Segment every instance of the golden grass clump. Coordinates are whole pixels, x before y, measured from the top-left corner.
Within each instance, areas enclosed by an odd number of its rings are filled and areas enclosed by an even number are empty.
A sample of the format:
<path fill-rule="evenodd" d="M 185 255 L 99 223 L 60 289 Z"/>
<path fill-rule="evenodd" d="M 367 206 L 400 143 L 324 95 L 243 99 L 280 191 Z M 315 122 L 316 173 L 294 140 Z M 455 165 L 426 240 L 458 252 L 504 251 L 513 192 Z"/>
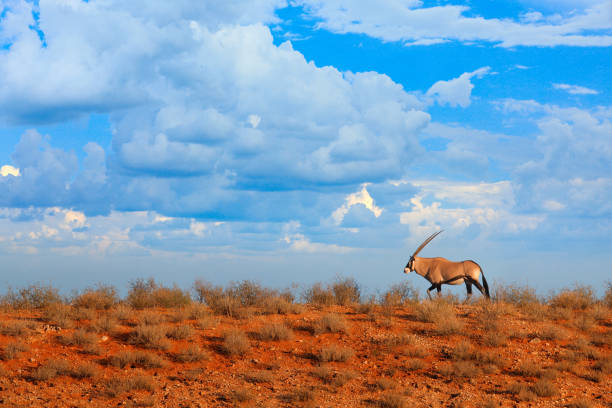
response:
<path fill-rule="evenodd" d="M 345 318 L 335 313 L 330 313 L 321 317 L 316 323 L 314 327 L 314 333 L 318 335 L 324 333 L 348 333 L 348 324 Z"/>
<path fill-rule="evenodd" d="M 293 336 L 292 330 L 282 323 L 268 323 L 263 326 L 259 329 L 257 333 L 257 337 L 261 340 L 268 341 L 279 341 L 291 339 Z"/>
<path fill-rule="evenodd" d="M 224 353 L 230 356 L 241 356 L 245 354 L 250 349 L 250 344 L 247 336 L 244 331 L 237 329 L 232 329 L 225 332 L 223 336 L 222 351 L 223 349 Z"/>
<path fill-rule="evenodd" d="M 28 325 L 26 322 L 19 320 L 10 320 L 12 321 L 4 322 L 0 323 L 0 334 L 7 336 L 11 336 L 14 337 L 23 336 L 28 333 Z"/>
<path fill-rule="evenodd" d="M 123 368 L 127 366 L 134 367 L 139 367 L 147 369 L 150 368 L 160 368 L 165 366 L 166 362 L 163 358 L 156 354 L 151 353 L 138 350 L 133 351 L 129 351 L 121 351 L 115 355 L 110 357 L 108 360 L 109 365 L 116 367 Z"/>
<path fill-rule="evenodd" d="M 139 324 L 134 329 L 130 335 L 129 340 L 131 344 L 147 348 L 154 349 L 167 350 L 170 346 L 170 344 L 166 337 L 167 333 L 167 328 L 161 325 L 147 325 Z"/>
<path fill-rule="evenodd" d="M 72 303 L 75 307 L 88 309 L 101 310 L 107 310 L 109 309 L 118 303 L 119 299 L 116 288 L 110 285 L 104 285 L 100 284 L 95 288 L 87 288 L 73 299 Z"/>
<path fill-rule="evenodd" d="M 137 390 L 150 391 L 154 391 L 156 387 L 155 382 L 152 376 L 137 374 L 132 374 L 124 377 L 113 377 L 106 381 L 104 385 L 103 394 L 109 397 L 116 397 L 126 392 Z"/>
<path fill-rule="evenodd" d="M 354 354 L 353 350 L 349 348 L 340 347 L 337 345 L 331 345 L 323 348 L 318 354 L 318 360 L 322 362 L 345 362 L 349 360 Z"/>
<path fill-rule="evenodd" d="M 176 361 L 184 363 L 187 362 L 198 362 L 209 358 L 208 353 L 199 347 L 198 345 L 192 344 L 183 349 L 176 353 L 175 357 Z"/>
<path fill-rule="evenodd" d="M 16 340 L 18 341 L 11 342 L 6 345 L 0 354 L 0 359 L 5 360 L 13 360 L 21 353 L 28 350 L 30 348 L 22 340 Z"/>

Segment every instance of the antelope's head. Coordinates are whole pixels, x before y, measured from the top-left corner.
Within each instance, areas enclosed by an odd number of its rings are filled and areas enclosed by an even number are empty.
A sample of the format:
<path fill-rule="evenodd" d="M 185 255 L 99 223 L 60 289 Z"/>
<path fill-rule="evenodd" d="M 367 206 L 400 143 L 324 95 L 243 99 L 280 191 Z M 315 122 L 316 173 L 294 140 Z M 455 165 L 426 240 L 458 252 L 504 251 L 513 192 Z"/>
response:
<path fill-rule="evenodd" d="M 411 256 L 405 268 L 404 269 L 404 273 L 408 274 L 409 273 L 415 270 L 415 258 L 418 253 L 432 240 L 444 230 L 441 230 L 434 233 L 427 238 L 416 250 Z"/>

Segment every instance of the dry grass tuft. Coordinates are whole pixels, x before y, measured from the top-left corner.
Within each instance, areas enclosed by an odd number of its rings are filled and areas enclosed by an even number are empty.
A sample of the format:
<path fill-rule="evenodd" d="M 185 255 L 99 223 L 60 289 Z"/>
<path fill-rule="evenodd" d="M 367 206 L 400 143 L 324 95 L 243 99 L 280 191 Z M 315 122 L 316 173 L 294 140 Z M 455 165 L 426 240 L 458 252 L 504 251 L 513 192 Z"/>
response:
<path fill-rule="evenodd" d="M 382 408 L 405 408 L 408 406 L 406 401 L 404 397 L 400 394 L 394 393 L 386 393 L 377 404 Z"/>
<path fill-rule="evenodd" d="M 565 289 L 555 295 L 552 296 L 549 302 L 550 305 L 555 308 L 562 308 L 574 310 L 584 310 L 589 308 L 595 304 L 596 299 L 593 291 L 591 287 L 578 285 L 573 289 Z"/>
<path fill-rule="evenodd" d="M 593 408 L 597 406 L 590 400 L 585 398 L 578 398 L 576 399 L 575 399 L 567 405 L 567 408 Z"/>
<path fill-rule="evenodd" d="M 146 375 L 131 375 L 124 377 L 113 377 L 105 382 L 103 393 L 109 397 L 116 397 L 123 393 L 135 390 L 154 391 L 156 387 L 153 377 Z"/>
<path fill-rule="evenodd" d="M 274 377 L 272 373 L 268 371 L 254 371 L 243 374 L 245 381 L 252 383 L 270 383 L 274 381 Z"/>
<path fill-rule="evenodd" d="M 534 384 L 530 387 L 532 392 L 534 392 L 537 396 L 542 397 L 550 397 L 558 395 L 559 391 L 557 387 L 549 380 L 545 379 L 541 379 Z"/>
<path fill-rule="evenodd" d="M 79 329 L 68 335 L 59 335 L 58 340 L 63 346 L 90 346 L 97 343 L 98 338 L 95 334 L 89 333 L 83 329 Z"/>
<path fill-rule="evenodd" d="M 340 347 L 336 345 L 330 345 L 322 349 L 317 356 L 319 361 L 324 362 L 345 362 L 351 358 L 354 354 L 353 349 Z"/>
<path fill-rule="evenodd" d="M 100 284 L 95 288 L 90 288 L 86 289 L 80 294 L 75 297 L 72 302 L 73 305 L 80 308 L 99 310 L 108 310 L 116 304 L 118 303 L 119 299 L 116 288 L 113 286 Z"/>
<path fill-rule="evenodd" d="M 169 338 L 176 340 L 183 340 L 191 338 L 193 335 L 194 331 L 192 327 L 188 325 L 180 325 L 172 327 L 167 333 L 166 336 Z"/>
<path fill-rule="evenodd" d="M 95 320 L 90 327 L 90 331 L 91 330 L 98 333 L 111 333 L 116 330 L 118 325 L 118 321 L 115 317 L 104 315 Z"/>
<path fill-rule="evenodd" d="M 227 355 L 234 356 L 243 356 L 249 350 L 250 346 L 247 336 L 244 331 L 237 329 L 231 329 L 223 334 L 224 339 L 222 345 L 222 349 Z"/>
<path fill-rule="evenodd" d="M 57 376 L 64 375 L 68 375 L 72 372 L 70 363 L 66 360 L 60 359 L 51 359 L 44 363 L 40 366 L 32 373 L 31 378 L 35 380 L 42 381 L 47 381 Z"/>
<path fill-rule="evenodd" d="M 301 387 L 288 394 L 282 395 L 281 399 L 288 403 L 294 403 L 298 402 L 303 403 L 308 403 L 313 402 L 316 398 L 316 394 L 311 388 Z"/>
<path fill-rule="evenodd" d="M 209 358 L 208 353 L 200 348 L 199 346 L 194 344 L 195 345 L 190 345 L 175 354 L 176 361 L 184 363 L 187 362 L 198 362 Z"/>
<path fill-rule="evenodd" d="M 568 333 L 563 329 L 561 327 L 550 324 L 549 323 L 536 332 L 537 337 L 544 340 L 563 340 L 568 338 Z"/>
<path fill-rule="evenodd" d="M 4 322 L 0 324 L 0 334 L 7 336 L 11 336 L 15 337 L 19 336 L 23 336 L 28 333 L 28 324 L 23 321 L 18 320 L 14 321 Z"/>
<path fill-rule="evenodd" d="M 257 333 L 257 337 L 261 340 L 268 341 L 278 341 L 291 339 L 293 336 L 292 330 L 282 323 L 270 323 L 266 324 L 259 329 Z"/>
<path fill-rule="evenodd" d="M 42 317 L 43 321 L 48 322 L 54 324 L 63 329 L 69 329 L 74 327 L 73 314 L 73 310 L 71 306 L 60 303 L 53 303 L 45 307 Z"/>
<path fill-rule="evenodd" d="M 398 385 L 397 382 L 391 379 L 383 377 L 376 380 L 373 385 L 376 388 L 384 391 L 397 388 Z"/>
<path fill-rule="evenodd" d="M 99 367 L 95 364 L 91 362 L 83 362 L 74 367 L 70 372 L 70 376 L 77 379 L 90 378 L 94 378 L 100 376 L 100 371 Z"/>
<path fill-rule="evenodd" d="M 108 363 L 112 366 L 122 368 L 129 366 L 132 367 L 139 367 L 147 369 L 150 368 L 160 368 L 165 366 L 166 362 L 163 358 L 156 354 L 137 350 L 138 351 L 121 351 L 108 359 Z"/>
<path fill-rule="evenodd" d="M 348 324 L 344 317 L 334 313 L 330 313 L 325 315 L 319 319 L 316 323 L 314 327 L 314 333 L 318 335 L 324 333 L 348 333 Z"/>
<path fill-rule="evenodd" d="M 244 403 L 252 401 L 255 397 L 252 391 L 247 388 L 243 387 L 239 387 L 234 389 L 229 392 L 228 398 L 231 402 L 238 403 Z"/>
<path fill-rule="evenodd" d="M 159 325 L 150 326 L 141 324 L 135 327 L 130 336 L 129 340 L 131 344 L 147 348 L 154 349 L 167 350 L 170 346 L 170 342 L 166 339 L 167 331 L 166 327 Z"/>
<path fill-rule="evenodd" d="M 20 353 L 28 350 L 28 346 L 23 342 L 18 340 L 7 344 L 2 351 L 0 355 L 0 360 L 12 360 L 16 358 Z"/>

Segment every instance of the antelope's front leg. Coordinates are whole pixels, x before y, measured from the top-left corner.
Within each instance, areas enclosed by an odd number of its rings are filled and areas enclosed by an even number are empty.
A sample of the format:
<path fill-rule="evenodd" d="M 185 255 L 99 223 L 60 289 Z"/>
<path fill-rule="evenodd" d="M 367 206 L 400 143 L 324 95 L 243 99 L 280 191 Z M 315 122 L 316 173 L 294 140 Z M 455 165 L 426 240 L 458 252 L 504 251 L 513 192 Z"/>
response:
<path fill-rule="evenodd" d="M 430 294 L 430 291 L 437 287 L 435 284 L 431 284 L 433 285 L 427 289 L 427 294 L 430 300 L 432 300 L 432 298 Z"/>

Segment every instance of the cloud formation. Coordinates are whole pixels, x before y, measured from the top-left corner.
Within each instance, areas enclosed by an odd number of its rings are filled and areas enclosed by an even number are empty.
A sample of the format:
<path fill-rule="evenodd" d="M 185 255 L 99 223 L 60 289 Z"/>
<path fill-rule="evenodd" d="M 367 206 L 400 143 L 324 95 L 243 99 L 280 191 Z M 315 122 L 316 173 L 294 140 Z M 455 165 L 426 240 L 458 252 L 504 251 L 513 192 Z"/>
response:
<path fill-rule="evenodd" d="M 562 90 L 574 95 L 595 95 L 599 93 L 598 91 L 589 88 L 576 85 L 572 85 L 561 83 L 554 83 L 552 88 Z"/>
<path fill-rule="evenodd" d="M 472 72 L 468 72 L 464 73 L 458 77 L 447 81 L 439 81 L 432 85 L 426 93 L 426 96 L 431 98 L 441 105 L 448 105 L 452 107 L 459 106 L 466 109 L 471 103 L 471 93 L 474 86 L 471 81 L 472 77 L 481 78 L 490 72 L 490 67 L 486 66 L 478 69 Z"/>
<path fill-rule="evenodd" d="M 586 2 L 584 9 L 577 13 L 567 13 L 564 17 L 558 14 L 544 15 L 539 12 L 528 13 L 517 19 L 503 19 L 469 16 L 470 7 L 460 5 L 447 5 L 428 7 L 424 6 L 422 1 L 406 1 L 388 0 L 373 2 L 338 0 L 301 0 L 296 3 L 303 5 L 308 13 L 322 21 L 317 26 L 337 33 L 354 33 L 363 34 L 386 41 L 400 41 L 408 45 L 429 45 L 449 41 L 459 41 L 464 43 L 483 42 L 493 43 L 502 47 L 529 46 L 590 46 L 603 47 L 612 45 L 612 36 L 610 32 L 612 25 L 612 11 L 606 1 Z"/>

